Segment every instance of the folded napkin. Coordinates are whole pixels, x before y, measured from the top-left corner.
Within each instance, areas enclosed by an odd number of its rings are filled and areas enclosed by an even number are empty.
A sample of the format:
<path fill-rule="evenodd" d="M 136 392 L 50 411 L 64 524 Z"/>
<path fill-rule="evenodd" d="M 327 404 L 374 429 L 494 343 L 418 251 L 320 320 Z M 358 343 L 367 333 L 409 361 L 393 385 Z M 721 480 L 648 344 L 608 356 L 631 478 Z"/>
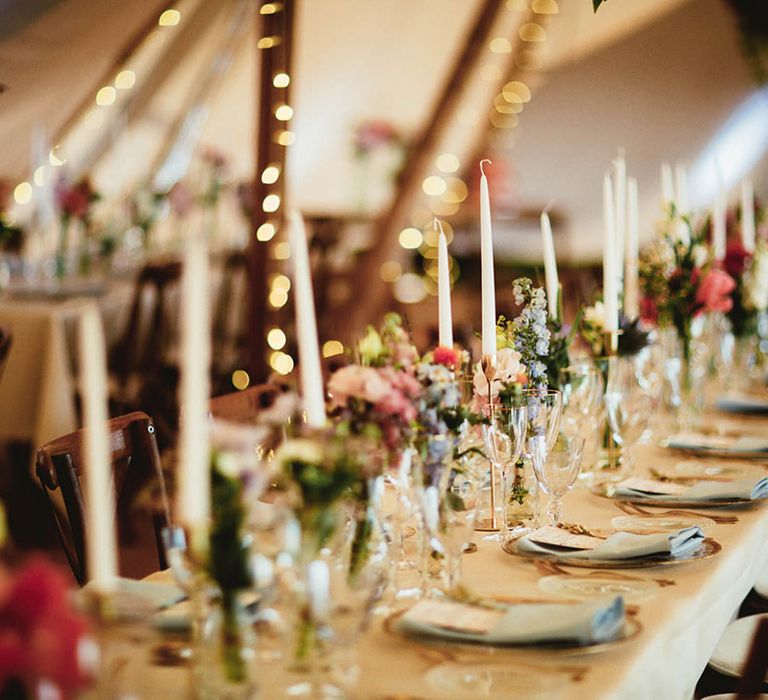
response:
<path fill-rule="evenodd" d="M 625 532 L 614 533 L 606 539 L 592 544 L 592 548 L 570 548 L 566 546 L 540 543 L 535 540 L 538 532 L 529 533 L 517 541 L 517 550 L 523 553 L 549 555 L 560 558 L 595 560 L 618 560 L 665 555 L 675 557 L 685 554 L 699 546 L 704 539 L 704 535 L 700 527 L 688 527 L 673 533 L 657 533 L 644 535 Z"/>
<path fill-rule="evenodd" d="M 607 603 L 593 602 L 574 604 L 517 604 L 491 611 L 481 607 L 446 601 L 424 600 L 414 606 L 400 619 L 399 626 L 404 632 L 457 641 L 466 641 L 494 645 L 542 644 L 556 642 L 569 642 L 585 645 L 613 640 L 621 636 L 624 629 L 624 602 L 620 596 Z M 478 614 L 482 619 L 479 625 L 473 624 L 468 618 Z M 466 620 L 468 629 L 461 629 L 461 620 Z"/>
<path fill-rule="evenodd" d="M 168 583 L 160 583 L 144 580 L 138 580 L 119 577 L 115 581 L 115 586 L 110 598 L 112 606 L 118 616 L 126 618 L 150 615 L 156 611 L 168 608 L 185 599 L 186 595 L 179 587 Z M 80 591 L 80 595 L 86 597 L 92 588 L 91 584 L 87 584 Z"/>
<path fill-rule="evenodd" d="M 731 394 L 720 397 L 716 402 L 716 407 L 720 410 L 733 413 L 748 414 L 759 414 L 768 413 L 768 398 L 763 398 L 741 394 Z"/>
<path fill-rule="evenodd" d="M 639 499 L 647 498 L 660 501 L 711 501 L 736 499 L 747 500 L 754 500 L 768 497 L 768 477 L 762 477 L 758 479 L 748 478 L 732 481 L 702 481 L 690 487 L 678 489 L 676 493 L 666 493 L 662 492 L 669 486 L 668 482 L 658 482 L 658 492 L 655 488 L 653 480 L 628 480 L 617 485 L 614 493 L 615 497 Z"/>
<path fill-rule="evenodd" d="M 735 437 L 731 436 L 709 435 L 698 433 L 679 433 L 668 438 L 666 442 L 667 446 L 676 449 L 699 450 L 714 450 L 735 453 L 768 452 L 768 441 L 761 437 L 747 436 Z"/>

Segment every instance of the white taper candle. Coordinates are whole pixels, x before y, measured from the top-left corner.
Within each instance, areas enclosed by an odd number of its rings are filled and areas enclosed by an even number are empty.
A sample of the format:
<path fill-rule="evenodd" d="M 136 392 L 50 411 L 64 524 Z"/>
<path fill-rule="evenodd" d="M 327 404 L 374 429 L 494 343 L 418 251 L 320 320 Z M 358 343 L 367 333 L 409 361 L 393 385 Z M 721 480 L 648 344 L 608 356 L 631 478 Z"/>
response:
<path fill-rule="evenodd" d="M 480 182 L 480 214 L 481 236 L 481 281 L 482 303 L 482 352 L 483 356 L 496 355 L 496 318 L 493 243 L 489 193 L 487 179 L 483 170 L 483 164 L 492 162 L 486 159 L 480 162 L 481 175 Z"/>
<path fill-rule="evenodd" d="M 209 399 L 210 337 L 209 288 L 209 264 L 206 243 L 202 236 L 194 235 L 185 246 L 181 287 L 181 349 L 179 462 L 178 517 L 183 524 L 200 532 L 207 526 L 210 514 L 210 462 L 208 405 Z"/>
<path fill-rule="evenodd" d="M 675 170 L 676 186 L 676 201 L 677 211 L 679 216 L 684 216 L 690 214 L 688 198 L 688 179 L 687 170 L 685 166 L 681 164 L 676 164 Z"/>
<path fill-rule="evenodd" d="M 623 279 L 624 273 L 624 254 L 627 223 L 626 198 L 627 197 L 626 168 L 626 162 L 623 149 L 619 149 L 619 153 L 615 162 L 614 177 L 614 188 L 616 224 L 615 229 L 616 243 L 617 273 L 620 284 Z"/>
<path fill-rule="evenodd" d="M 638 184 L 635 178 L 629 177 L 627 183 L 628 222 L 626 254 L 626 265 L 624 287 L 624 310 L 626 318 L 633 319 L 639 317 L 639 261 L 639 218 L 638 195 Z"/>
<path fill-rule="evenodd" d="M 720 190 L 717 195 L 713 210 L 712 245 L 713 256 L 716 261 L 720 261 L 725 258 L 726 250 L 726 230 L 727 200 L 724 192 Z"/>
<path fill-rule="evenodd" d="M 663 162 L 661 168 L 662 207 L 666 210 L 673 204 L 675 204 L 675 198 L 673 177 L 672 168 L 669 162 Z"/>
<path fill-rule="evenodd" d="M 554 319 L 558 319 L 559 315 L 558 307 L 559 291 L 559 281 L 551 224 L 547 208 L 542 212 L 540 220 L 545 276 L 545 282 L 548 305 L 549 316 Z"/>
<path fill-rule="evenodd" d="M 289 213 L 289 238 L 293 261 L 295 317 L 304 410 L 306 411 L 307 424 L 313 427 L 322 427 L 326 422 L 325 403 L 313 291 L 306 230 L 302 216 L 298 211 L 292 209 Z"/>
<path fill-rule="evenodd" d="M 615 248 L 616 239 L 614 226 L 615 221 L 613 191 L 611 179 L 607 173 L 604 177 L 603 188 L 604 240 L 603 259 L 603 293 L 604 315 L 604 331 L 611 332 L 618 330 L 618 277 L 616 269 L 617 262 Z"/>
<path fill-rule="evenodd" d="M 451 303 L 450 270 L 446 236 L 443 230 L 442 223 L 436 219 L 436 224 L 439 230 L 438 249 L 438 285 L 439 339 L 438 344 L 443 347 L 452 348 L 453 344 L 452 314 Z"/>
<path fill-rule="evenodd" d="M 95 304 L 90 304 L 83 310 L 79 327 L 80 359 L 85 432 L 85 511 L 87 566 L 86 574 L 89 582 L 98 590 L 107 591 L 114 588 L 117 575 L 117 553 L 116 546 L 114 485 L 108 435 L 107 380 L 104 337 L 99 312 Z"/>
<path fill-rule="evenodd" d="M 756 235 L 754 203 L 754 190 L 752 180 L 746 177 L 742 182 L 741 187 L 741 224 L 742 242 L 745 249 L 749 252 L 754 252 Z"/>

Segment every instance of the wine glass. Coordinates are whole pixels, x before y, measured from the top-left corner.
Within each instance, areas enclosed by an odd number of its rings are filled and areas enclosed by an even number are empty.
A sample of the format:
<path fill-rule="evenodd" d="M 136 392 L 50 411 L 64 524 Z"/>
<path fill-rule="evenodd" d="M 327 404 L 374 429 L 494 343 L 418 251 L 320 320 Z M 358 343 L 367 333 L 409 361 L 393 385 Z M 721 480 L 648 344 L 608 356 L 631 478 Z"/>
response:
<path fill-rule="evenodd" d="M 546 436 L 548 449 L 552 448 L 559 434 L 563 403 L 563 393 L 558 389 L 532 388 L 523 391 L 523 397 L 527 409 L 528 437 L 540 435 Z"/>
<path fill-rule="evenodd" d="M 508 516 L 507 518 L 510 468 L 517 462 L 523 450 L 526 433 L 527 409 L 525 402 L 509 407 L 492 406 L 487 423 L 482 426 L 483 440 L 487 456 L 492 466 L 489 485 L 489 517 L 477 525 L 477 529 L 496 532 L 484 539 L 503 541 L 509 536 Z"/>
<path fill-rule="evenodd" d="M 585 425 L 592 429 L 598 412 L 603 392 L 603 383 L 601 373 L 592 365 L 578 365 L 564 368 L 560 370 L 559 380 L 563 397 L 563 410 L 562 421 L 565 431 L 569 434 L 578 434 L 583 430 Z"/>
<path fill-rule="evenodd" d="M 560 520 L 562 509 L 562 498 L 575 482 L 579 472 L 585 442 L 584 438 L 579 436 L 569 437 L 561 434 L 552 447 L 548 448 L 546 436 L 539 435 L 528 438 L 528 447 L 537 481 L 542 490 L 550 496 L 547 509 L 549 524 L 556 526 Z"/>
<path fill-rule="evenodd" d="M 645 432 L 654 409 L 654 400 L 644 389 L 638 381 L 632 363 L 617 357 L 611 357 L 609 363 L 608 384 L 604 399 L 610 430 L 617 444 L 621 446 L 623 455 L 622 467 L 617 478 L 623 478 L 634 471 L 634 458 L 633 449 Z"/>

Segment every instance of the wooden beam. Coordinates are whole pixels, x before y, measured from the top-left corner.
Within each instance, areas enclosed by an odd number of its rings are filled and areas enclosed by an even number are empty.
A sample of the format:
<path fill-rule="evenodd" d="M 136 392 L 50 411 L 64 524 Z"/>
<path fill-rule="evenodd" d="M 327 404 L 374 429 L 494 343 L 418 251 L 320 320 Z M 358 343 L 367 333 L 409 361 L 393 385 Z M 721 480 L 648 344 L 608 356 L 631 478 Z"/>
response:
<path fill-rule="evenodd" d="M 256 40 L 262 37 L 279 37 L 279 42 L 275 47 L 256 50 L 260 60 L 257 111 L 255 166 L 253 182 L 252 228 L 248 252 L 248 301 L 246 305 L 248 337 L 248 369 L 252 383 L 263 382 L 269 373 L 266 357 L 266 330 L 270 315 L 267 304 L 268 295 L 269 243 L 257 239 L 257 232 L 260 226 L 271 221 L 279 226 L 281 215 L 264 213 L 261 203 L 268 194 L 280 194 L 282 203 L 280 212 L 285 210 L 285 176 L 286 148 L 275 141 L 275 133 L 285 128 L 275 117 L 274 110 L 279 101 L 290 105 L 290 86 L 278 89 L 272 84 L 275 73 L 286 72 L 293 83 L 292 56 L 295 8 L 295 0 L 284 0 L 279 11 L 272 14 L 258 15 L 256 19 Z M 272 163 L 280 168 L 279 180 L 274 184 L 262 184 L 261 174 Z"/>
<path fill-rule="evenodd" d="M 390 300 L 388 288 L 382 295 L 383 286 L 379 281 L 379 267 L 391 255 L 397 244 L 396 231 L 403 221 L 428 167 L 434 150 L 439 144 L 445 129 L 452 119 L 464 88 L 475 67 L 497 17 L 505 4 L 499 0 L 485 0 L 477 14 L 428 120 L 411 150 L 402 170 L 397 191 L 389 208 L 375 225 L 373 248 L 366 252 L 358 264 L 352 288 L 359 291 L 349 311 L 341 334 L 344 339 L 348 340 L 367 323 L 374 322 Z"/>
<path fill-rule="evenodd" d="M 100 75 L 98 79 L 85 95 L 74 110 L 54 134 L 52 144 L 54 146 L 61 142 L 73 127 L 93 105 L 97 91 L 103 86 L 111 83 L 117 73 L 127 64 L 149 35 L 157 26 L 159 17 L 165 10 L 173 8 L 176 3 L 172 1 L 164 0 L 158 3 L 158 8 L 145 23 L 125 44 L 114 61 L 110 64 L 109 68 Z"/>

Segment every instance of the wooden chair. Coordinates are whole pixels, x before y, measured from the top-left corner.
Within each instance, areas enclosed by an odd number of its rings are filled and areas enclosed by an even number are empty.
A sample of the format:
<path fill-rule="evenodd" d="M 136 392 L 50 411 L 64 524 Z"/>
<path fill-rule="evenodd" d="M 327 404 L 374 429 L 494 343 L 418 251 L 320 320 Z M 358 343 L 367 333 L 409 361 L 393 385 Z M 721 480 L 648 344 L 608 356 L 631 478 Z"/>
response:
<path fill-rule="evenodd" d="M 109 427 L 115 494 L 117 527 L 120 546 L 120 567 L 122 575 L 138 578 L 167 566 L 160 536 L 162 528 L 169 524 L 165 484 L 152 420 L 145 413 L 135 412 L 109 420 Z M 85 582 L 86 565 L 83 478 L 83 430 L 59 438 L 38 449 L 36 461 L 36 472 L 47 498 L 66 554 L 75 577 L 81 585 Z M 140 517 L 134 508 L 137 497 L 145 492 L 149 486 L 158 486 L 162 502 L 161 507 L 148 509 L 154 512 L 151 519 Z"/>
<path fill-rule="evenodd" d="M 7 328 L 0 327 L 0 377 L 1 379 L 6 365 L 12 342 L 12 336 L 10 332 Z"/>
<path fill-rule="evenodd" d="M 120 339 L 111 351 L 110 368 L 114 376 L 124 390 L 133 377 L 144 377 L 156 374 L 164 361 L 172 335 L 175 315 L 170 306 L 169 297 L 172 289 L 179 286 L 181 275 L 181 263 L 177 261 L 160 263 L 150 263 L 143 268 L 137 279 L 128 322 Z M 151 304 L 146 298 L 152 294 Z"/>
<path fill-rule="evenodd" d="M 256 420 L 261 412 L 273 405 L 278 396 L 286 391 L 287 387 L 275 384 L 261 384 L 239 391 L 212 398 L 209 403 L 209 410 L 212 417 L 227 421 L 246 423 Z"/>

